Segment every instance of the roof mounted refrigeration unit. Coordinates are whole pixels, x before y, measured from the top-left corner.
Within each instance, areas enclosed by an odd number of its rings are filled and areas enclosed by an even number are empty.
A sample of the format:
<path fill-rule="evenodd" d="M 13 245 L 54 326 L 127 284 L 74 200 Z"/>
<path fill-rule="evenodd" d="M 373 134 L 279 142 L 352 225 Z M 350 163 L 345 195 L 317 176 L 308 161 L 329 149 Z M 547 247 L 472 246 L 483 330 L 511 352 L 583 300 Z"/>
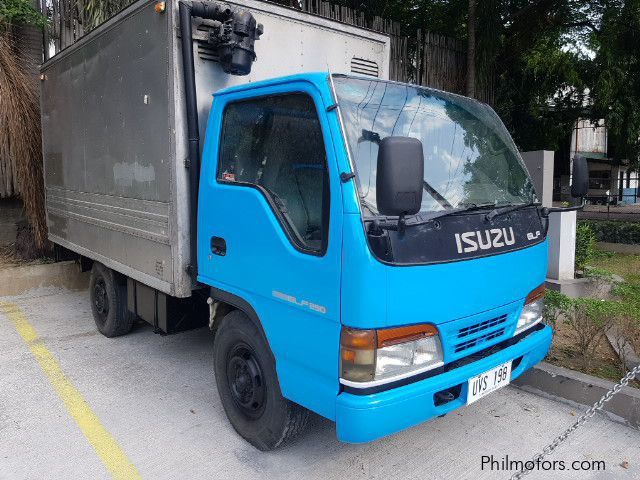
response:
<path fill-rule="evenodd" d="M 230 7 L 227 3 L 209 2 L 194 2 L 190 4 L 192 17 L 197 17 L 207 22 L 201 24 L 197 30 L 207 30 L 206 36 L 208 49 L 217 59 L 225 73 L 242 76 L 247 75 L 251 72 L 252 63 L 256 60 L 255 43 L 263 33 L 263 26 L 257 23 L 253 15 L 247 10 Z M 183 4 L 189 6 L 188 2 L 179 2 Z"/>

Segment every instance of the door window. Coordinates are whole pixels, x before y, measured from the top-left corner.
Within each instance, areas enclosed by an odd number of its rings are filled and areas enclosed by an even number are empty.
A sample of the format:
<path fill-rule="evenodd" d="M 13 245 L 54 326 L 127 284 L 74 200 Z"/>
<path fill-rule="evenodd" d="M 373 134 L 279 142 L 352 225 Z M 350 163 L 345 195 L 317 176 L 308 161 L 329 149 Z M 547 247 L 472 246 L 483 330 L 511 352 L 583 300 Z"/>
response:
<path fill-rule="evenodd" d="M 322 253 L 326 250 L 329 203 L 327 162 L 321 127 L 313 100 L 308 94 L 296 93 L 239 101 L 228 105 L 224 112 L 218 173 L 218 181 L 259 188 L 266 197 L 294 245 L 306 251 Z"/>

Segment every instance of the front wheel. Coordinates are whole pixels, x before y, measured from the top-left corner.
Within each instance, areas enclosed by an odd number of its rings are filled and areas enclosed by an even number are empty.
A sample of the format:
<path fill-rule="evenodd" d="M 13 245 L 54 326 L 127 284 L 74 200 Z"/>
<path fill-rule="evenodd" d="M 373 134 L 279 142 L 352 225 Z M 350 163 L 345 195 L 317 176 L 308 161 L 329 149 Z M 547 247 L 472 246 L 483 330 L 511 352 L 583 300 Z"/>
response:
<path fill-rule="evenodd" d="M 304 429 L 308 418 L 308 410 L 284 398 L 280 390 L 273 357 L 268 345 L 261 332 L 253 322 L 242 312 L 235 310 L 225 316 L 215 338 L 214 367 L 218 391 L 225 411 L 235 431 L 259 450 L 266 451 L 276 448 L 295 436 Z"/>

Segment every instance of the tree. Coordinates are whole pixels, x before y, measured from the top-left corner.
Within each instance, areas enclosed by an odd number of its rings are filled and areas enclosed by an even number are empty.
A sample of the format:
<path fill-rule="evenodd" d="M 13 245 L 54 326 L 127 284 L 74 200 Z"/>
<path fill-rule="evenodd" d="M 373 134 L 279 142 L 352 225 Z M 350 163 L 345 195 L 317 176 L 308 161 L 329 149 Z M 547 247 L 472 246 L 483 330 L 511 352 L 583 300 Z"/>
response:
<path fill-rule="evenodd" d="M 588 87 L 586 80 L 590 59 L 588 53 L 581 45 L 585 45 L 591 32 L 590 23 L 598 13 L 580 0 L 445 0 L 411 0 L 400 2 L 393 0 L 375 0 L 364 2 L 353 0 L 339 0 L 335 2 L 357 8 L 361 3 L 367 14 L 384 16 L 400 22 L 404 34 L 413 39 L 418 28 L 467 41 L 467 74 L 465 89 L 467 95 L 477 97 L 492 104 L 506 124 L 521 149 L 557 149 L 569 134 L 577 117 L 583 115 L 584 90 Z"/>
<path fill-rule="evenodd" d="M 35 79 L 29 77 L 19 56 L 14 40 L 13 27 L 19 24 L 34 24 L 43 27 L 46 20 L 31 5 L 27 0 L 0 0 L 0 179 L 6 188 L 0 187 L 0 197 L 4 193 L 8 195 L 19 194 L 23 201 L 27 219 L 32 230 L 31 234 L 22 239 L 26 250 L 39 252 L 47 247 L 42 161 L 38 86 Z M 7 180 L 10 174 L 11 185 Z"/>
<path fill-rule="evenodd" d="M 469 0 L 468 7 L 468 18 L 467 25 L 468 23 L 467 44 L 467 66 L 466 89 L 466 95 L 469 97 L 475 97 L 476 67 L 475 69 L 476 45 L 476 0 Z"/>
<path fill-rule="evenodd" d="M 534 1 L 512 0 L 501 2 L 500 8 L 503 21 L 498 27 L 500 35 L 496 64 L 496 102 L 494 106 L 509 129 L 519 147 L 524 150 L 559 149 L 564 139 L 569 136 L 576 119 L 583 114 L 587 84 L 585 79 L 589 61 L 588 53 L 580 46 L 583 42 L 585 13 L 580 3 L 572 0 L 540 0 Z"/>
<path fill-rule="evenodd" d="M 637 170 L 639 166 L 640 144 L 640 0 L 610 0 L 597 3 L 600 19 L 598 28 L 594 27 L 590 37 L 590 46 L 596 53 L 593 62 L 590 94 L 593 104 L 592 118 L 604 118 L 615 157 L 630 160 L 632 166 Z"/>
<path fill-rule="evenodd" d="M 37 25 L 43 27 L 47 20 L 33 7 L 31 3 L 26 0 L 0 0 L 0 30 L 6 32 L 11 25 L 26 24 Z"/>

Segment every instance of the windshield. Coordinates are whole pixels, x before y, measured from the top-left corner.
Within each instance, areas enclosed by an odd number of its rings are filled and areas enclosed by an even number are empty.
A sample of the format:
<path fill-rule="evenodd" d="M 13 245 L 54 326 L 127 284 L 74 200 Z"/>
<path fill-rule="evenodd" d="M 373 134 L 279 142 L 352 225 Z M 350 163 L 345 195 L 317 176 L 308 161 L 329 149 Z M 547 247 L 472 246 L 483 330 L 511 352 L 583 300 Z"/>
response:
<path fill-rule="evenodd" d="M 371 211 L 376 214 L 376 177 L 378 141 L 389 136 L 406 136 L 421 140 L 424 152 L 424 188 L 421 212 L 430 212 L 484 205 L 505 205 L 530 203 L 535 201 L 533 187 L 510 135 L 494 111 L 488 106 L 467 98 L 421 87 L 382 81 L 340 76 L 334 76 L 334 82 L 350 153 L 356 168 L 361 198 Z"/>

